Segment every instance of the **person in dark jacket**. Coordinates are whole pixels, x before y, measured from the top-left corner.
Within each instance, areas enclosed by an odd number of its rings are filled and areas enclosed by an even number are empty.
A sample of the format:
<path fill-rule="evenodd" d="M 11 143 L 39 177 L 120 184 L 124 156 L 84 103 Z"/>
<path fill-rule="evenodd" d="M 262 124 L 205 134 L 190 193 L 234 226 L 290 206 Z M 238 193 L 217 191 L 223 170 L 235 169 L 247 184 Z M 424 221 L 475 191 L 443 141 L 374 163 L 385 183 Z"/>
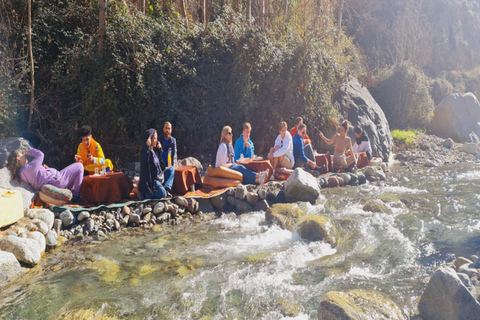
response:
<path fill-rule="evenodd" d="M 158 135 L 156 129 L 150 129 L 145 132 L 146 143 L 142 146 L 140 164 L 140 178 L 138 187 L 141 199 L 160 199 L 170 197 L 172 197 L 170 193 L 174 182 L 174 167 L 166 168 L 162 158 L 162 147 L 158 139 Z"/>

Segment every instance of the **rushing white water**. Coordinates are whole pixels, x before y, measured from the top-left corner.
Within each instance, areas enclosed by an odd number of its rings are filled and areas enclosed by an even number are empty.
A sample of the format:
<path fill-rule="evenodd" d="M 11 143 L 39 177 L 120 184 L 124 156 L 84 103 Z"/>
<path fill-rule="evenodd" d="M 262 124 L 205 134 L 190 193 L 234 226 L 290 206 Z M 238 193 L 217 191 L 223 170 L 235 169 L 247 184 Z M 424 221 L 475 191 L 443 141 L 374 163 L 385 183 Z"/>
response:
<path fill-rule="evenodd" d="M 327 292 L 358 289 L 379 291 L 399 305 L 407 315 L 415 312 L 417 300 L 423 291 L 431 273 L 435 268 L 458 255 L 474 255 L 479 246 L 480 218 L 478 187 L 480 180 L 476 165 L 429 169 L 419 168 L 410 170 L 394 169 L 385 183 L 321 190 L 326 199 L 324 214 L 338 229 L 338 247 L 321 242 L 307 242 L 293 232 L 265 224 L 265 212 L 256 212 L 240 215 L 229 213 L 208 222 L 181 225 L 154 231 L 133 230 L 111 235 L 112 239 L 101 244 L 78 244 L 60 249 L 46 257 L 42 273 L 33 271 L 5 288 L 0 294 L 0 318 L 19 319 L 56 318 L 68 311 L 91 309 L 109 316 L 124 319 L 316 319 L 318 304 Z M 380 199 L 385 203 L 386 212 L 374 213 L 362 209 L 368 199 Z M 307 206 L 312 213 L 318 213 L 323 207 Z"/>

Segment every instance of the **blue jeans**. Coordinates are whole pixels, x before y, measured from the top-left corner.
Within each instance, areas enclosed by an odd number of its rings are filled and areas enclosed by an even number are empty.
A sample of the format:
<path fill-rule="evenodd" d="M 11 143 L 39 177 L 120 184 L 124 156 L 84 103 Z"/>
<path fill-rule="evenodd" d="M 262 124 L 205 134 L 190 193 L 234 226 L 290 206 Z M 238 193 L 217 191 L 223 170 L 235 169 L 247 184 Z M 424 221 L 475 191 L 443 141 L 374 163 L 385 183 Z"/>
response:
<path fill-rule="evenodd" d="M 236 165 L 231 166 L 230 169 L 240 172 L 243 176 L 243 180 L 242 183 L 245 184 L 255 184 L 256 177 L 256 173 L 246 168 L 245 166 L 236 164 Z"/>
<path fill-rule="evenodd" d="M 159 199 L 166 198 L 167 196 L 167 192 L 165 188 L 166 187 L 170 189 L 171 190 L 173 185 L 174 179 L 174 167 L 170 167 L 165 169 L 164 174 L 164 181 L 163 185 L 157 180 L 154 181 L 154 188 L 153 195 L 151 194 L 144 194 L 143 197 L 145 199 Z"/>

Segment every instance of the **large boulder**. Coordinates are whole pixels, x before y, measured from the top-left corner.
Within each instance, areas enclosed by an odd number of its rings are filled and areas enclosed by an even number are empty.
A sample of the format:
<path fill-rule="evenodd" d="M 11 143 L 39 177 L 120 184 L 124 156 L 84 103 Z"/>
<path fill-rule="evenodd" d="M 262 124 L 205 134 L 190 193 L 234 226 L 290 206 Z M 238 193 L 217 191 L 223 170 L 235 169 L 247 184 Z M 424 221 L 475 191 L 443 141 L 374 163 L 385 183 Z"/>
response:
<path fill-rule="evenodd" d="M 20 264 L 16 258 L 12 253 L 0 250 L 0 288 L 12 278 L 17 275 L 19 275 L 22 271 Z"/>
<path fill-rule="evenodd" d="M 274 204 L 267 210 L 265 215 L 265 219 L 268 225 L 276 224 L 280 226 L 282 229 L 286 229 L 292 231 L 294 226 L 298 221 L 301 218 L 307 214 L 306 211 L 302 210 L 297 204 L 289 203 L 285 204 Z"/>
<path fill-rule="evenodd" d="M 479 102 L 473 93 L 462 94 L 456 93 L 446 97 L 439 103 L 434 112 L 434 116 L 431 122 L 431 130 L 433 134 L 443 138 L 450 138 L 457 142 L 477 142 L 480 135 L 480 104 Z"/>
<path fill-rule="evenodd" d="M 11 152 L 18 150 L 27 150 L 31 148 L 32 147 L 29 141 L 21 137 L 11 137 L 0 140 L 0 168 L 2 168 L 7 165 L 7 159 Z"/>
<path fill-rule="evenodd" d="M 346 292 L 340 292 L 334 291 L 328 292 L 320 303 L 318 309 L 317 316 L 319 320 L 349 320 L 372 319 L 406 319 L 401 310 L 394 302 L 383 297 L 381 293 L 372 291 L 354 290 Z"/>
<path fill-rule="evenodd" d="M 37 240 L 28 238 L 24 238 L 13 236 L 8 236 L 1 239 L 0 246 L 0 250 L 6 251 L 14 254 L 17 260 L 31 266 L 38 264 L 40 262 L 42 249 L 40 245 Z"/>
<path fill-rule="evenodd" d="M 385 161 L 387 161 L 393 149 L 393 138 L 391 134 L 388 122 L 383 111 L 371 95 L 367 88 L 363 86 L 355 78 L 351 78 L 346 84 L 342 86 L 336 97 L 336 101 L 340 104 L 340 112 L 344 117 L 348 119 L 352 126 L 348 133 L 354 143 L 355 138 L 353 130 L 355 126 L 360 125 L 369 139 L 372 147 L 372 152 L 373 156 L 380 157 Z"/>
<path fill-rule="evenodd" d="M 285 198 L 287 202 L 308 201 L 314 204 L 320 195 L 320 189 L 318 185 L 317 180 L 311 175 L 301 168 L 294 169 L 294 171 L 286 181 L 284 185 L 284 192 Z"/>
<path fill-rule="evenodd" d="M 195 166 L 200 174 L 203 175 L 204 172 L 202 164 L 200 161 L 193 157 L 188 157 L 181 160 L 179 160 L 180 165 L 185 166 Z"/>
<path fill-rule="evenodd" d="M 0 187 L 9 190 L 13 190 L 20 191 L 22 195 L 23 207 L 24 211 L 28 210 L 32 202 L 33 198 L 35 194 L 35 190 L 31 186 L 24 182 L 19 183 L 11 178 L 11 175 L 7 167 L 3 167 L 5 168 L 0 169 Z"/>
<path fill-rule="evenodd" d="M 452 268 L 446 267 L 442 267 L 435 271 L 430 280 L 424 292 L 421 297 L 418 307 L 422 319 L 450 320 L 457 319 L 469 320 L 478 319 L 480 314 L 480 305 L 458 276 L 456 272 Z"/>
<path fill-rule="evenodd" d="M 336 229 L 325 216 L 316 214 L 309 214 L 300 219 L 298 223 L 298 233 L 301 238 L 312 241 L 324 241 L 334 246 L 336 245 Z"/>

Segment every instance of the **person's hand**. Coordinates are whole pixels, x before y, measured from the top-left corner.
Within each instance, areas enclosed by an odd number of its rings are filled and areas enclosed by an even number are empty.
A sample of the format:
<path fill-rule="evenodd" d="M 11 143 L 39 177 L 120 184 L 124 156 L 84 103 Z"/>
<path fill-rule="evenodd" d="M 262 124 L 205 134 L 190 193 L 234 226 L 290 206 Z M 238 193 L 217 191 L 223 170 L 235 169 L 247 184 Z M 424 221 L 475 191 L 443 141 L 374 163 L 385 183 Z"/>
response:
<path fill-rule="evenodd" d="M 267 159 L 272 160 L 273 160 L 273 154 L 270 153 L 267 155 Z"/>
<path fill-rule="evenodd" d="M 244 139 L 244 147 L 249 148 L 251 148 L 251 145 L 248 143 L 248 139 L 246 142 Z"/>
<path fill-rule="evenodd" d="M 157 149 L 161 149 L 162 147 L 160 141 L 157 141 L 157 147 L 156 145 Z"/>
<path fill-rule="evenodd" d="M 75 162 L 79 162 L 83 159 L 80 158 L 82 157 L 76 154 L 74 157 L 75 158 Z"/>
<path fill-rule="evenodd" d="M 325 137 L 323 133 L 321 132 L 323 131 L 319 131 L 319 135 L 322 139 L 323 138 Z"/>
<path fill-rule="evenodd" d="M 43 164 L 43 167 L 46 169 L 50 168 L 45 164 Z"/>
<path fill-rule="evenodd" d="M 146 141 L 146 144 L 149 148 L 151 145 L 151 137 L 149 137 Z"/>

